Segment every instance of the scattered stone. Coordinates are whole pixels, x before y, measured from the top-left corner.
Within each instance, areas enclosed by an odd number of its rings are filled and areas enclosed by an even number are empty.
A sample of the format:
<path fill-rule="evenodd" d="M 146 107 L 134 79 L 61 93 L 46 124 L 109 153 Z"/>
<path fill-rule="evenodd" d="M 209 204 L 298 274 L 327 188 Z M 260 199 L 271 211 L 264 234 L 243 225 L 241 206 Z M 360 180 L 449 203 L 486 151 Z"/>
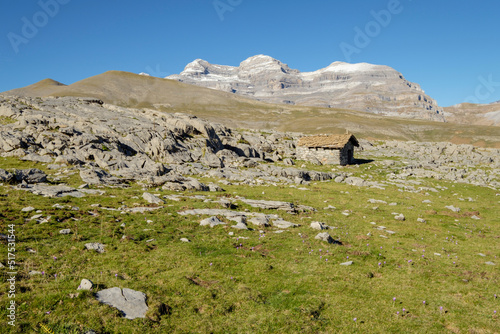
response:
<path fill-rule="evenodd" d="M 241 223 L 237 223 L 237 225 L 230 226 L 233 228 L 243 230 L 248 230 L 248 228 L 246 224 L 239 222 Z"/>
<path fill-rule="evenodd" d="M 31 276 L 38 275 L 42 275 L 42 272 L 34 270 L 31 270 L 27 273 Z"/>
<path fill-rule="evenodd" d="M 282 210 L 290 212 L 294 212 L 295 210 L 294 206 L 292 203 L 276 201 L 256 200 L 241 198 L 240 199 L 241 201 L 253 207 L 258 208 L 272 210 Z"/>
<path fill-rule="evenodd" d="M 488 262 L 484 262 L 486 263 L 484 264 L 491 265 L 495 266 L 496 264 L 493 262 L 489 261 Z"/>
<path fill-rule="evenodd" d="M 405 221 L 405 216 L 402 214 L 398 214 L 400 215 L 396 215 L 394 218 L 397 220 L 401 221 Z"/>
<path fill-rule="evenodd" d="M 45 197 L 62 197 L 69 196 L 79 198 L 86 196 L 82 192 L 70 187 L 62 185 L 56 185 L 52 186 L 48 185 L 41 183 L 43 184 L 21 184 L 14 189 L 28 191 L 36 195 L 41 195 Z"/>
<path fill-rule="evenodd" d="M 13 183 L 14 179 L 15 181 L 15 176 L 7 171 L 3 169 L 0 169 L 0 182 L 5 183 Z"/>
<path fill-rule="evenodd" d="M 312 223 L 311 221 L 310 227 L 316 230 L 324 230 L 329 229 L 329 226 L 321 222 L 313 221 Z"/>
<path fill-rule="evenodd" d="M 82 169 L 80 172 L 80 176 L 83 182 L 87 184 L 98 185 L 118 185 L 124 182 L 125 180 L 120 179 L 110 174 L 106 171 L 100 168 L 96 167 L 92 167 L 88 169 Z"/>
<path fill-rule="evenodd" d="M 439 253 L 434 253 L 435 256 L 441 256 L 441 254 Z"/>
<path fill-rule="evenodd" d="M 221 187 L 219 185 L 212 183 L 207 184 L 208 187 L 210 192 L 224 192 L 225 190 Z"/>
<path fill-rule="evenodd" d="M 426 223 L 426 220 L 422 218 L 417 218 L 417 221 L 421 223 Z"/>
<path fill-rule="evenodd" d="M 429 204 L 433 202 L 430 200 L 423 200 L 422 203 L 425 204 Z"/>
<path fill-rule="evenodd" d="M 454 205 L 448 205 L 450 206 L 446 206 L 444 207 L 452 211 L 457 213 L 460 212 L 460 208 L 456 207 L 452 206 Z"/>
<path fill-rule="evenodd" d="M 244 216 L 237 216 L 235 217 L 230 218 L 238 224 L 230 227 L 242 230 L 248 230 L 248 228 L 246 222 L 246 217 Z"/>
<path fill-rule="evenodd" d="M 129 208 L 125 208 L 124 207 L 123 212 L 134 213 L 143 213 L 158 210 L 163 208 L 163 206 L 159 206 L 157 207 L 141 207 Z"/>
<path fill-rule="evenodd" d="M 83 189 L 79 189 L 79 192 L 86 194 L 95 195 L 104 195 L 106 192 L 104 190 L 94 189 L 89 189 L 81 188 Z"/>
<path fill-rule="evenodd" d="M 213 216 L 209 218 L 207 218 L 205 219 L 200 222 L 200 226 L 209 226 L 212 228 L 218 225 L 222 225 L 226 224 L 218 219 L 217 217 Z"/>
<path fill-rule="evenodd" d="M 93 282 L 87 279 L 82 279 L 80 284 L 77 290 L 92 290 L 93 286 Z"/>
<path fill-rule="evenodd" d="M 164 201 L 158 197 L 154 195 L 147 192 L 144 192 L 142 196 L 148 203 L 155 204 L 159 205 L 160 204 L 164 203 Z"/>
<path fill-rule="evenodd" d="M 185 238 L 180 238 L 181 243 L 182 242 L 188 243 L 191 241 L 189 239 Z"/>
<path fill-rule="evenodd" d="M 71 233 L 71 230 L 69 229 L 63 229 L 59 231 L 60 234 L 67 235 Z"/>
<path fill-rule="evenodd" d="M 261 216 L 252 217 L 249 221 L 251 223 L 257 226 L 261 226 L 265 227 L 270 226 L 269 221 L 269 216 L 265 215 Z"/>
<path fill-rule="evenodd" d="M 144 318 L 148 309 L 146 302 L 146 296 L 144 293 L 127 288 L 121 289 L 117 287 L 103 290 L 97 292 L 96 297 L 98 301 L 116 308 L 122 312 L 126 319 Z"/>
<path fill-rule="evenodd" d="M 475 215 L 471 216 L 471 219 L 478 220 L 480 220 L 480 217 L 479 217 Z"/>
<path fill-rule="evenodd" d="M 35 208 L 30 206 L 26 207 L 20 210 L 23 212 L 29 212 L 35 210 Z"/>
<path fill-rule="evenodd" d="M 19 170 L 15 170 L 14 174 L 17 181 L 18 182 L 25 182 L 29 184 L 33 184 L 47 182 L 47 175 L 42 171 L 38 169 L 33 168 L 31 169 Z"/>
<path fill-rule="evenodd" d="M 378 204 L 376 203 L 383 204 L 387 204 L 387 202 L 386 201 L 373 199 L 369 199 L 368 202 L 372 204 Z"/>
<path fill-rule="evenodd" d="M 486 255 L 482 253 L 478 253 L 479 256 L 485 257 Z"/>
<path fill-rule="evenodd" d="M 292 227 L 297 227 L 300 225 L 286 221 L 282 219 L 275 219 L 277 220 L 273 220 L 272 225 L 281 229 L 284 229 Z"/>
<path fill-rule="evenodd" d="M 320 233 L 315 236 L 315 239 L 327 242 L 331 244 L 342 244 L 338 241 L 333 239 L 327 232 L 322 232 L 324 233 Z"/>
<path fill-rule="evenodd" d="M 30 153 L 20 159 L 21 160 L 37 162 L 46 163 L 51 163 L 53 159 L 49 156 L 45 155 L 46 156 L 42 156 L 36 153 Z"/>
<path fill-rule="evenodd" d="M 98 252 L 99 253 L 104 253 L 104 249 L 105 245 L 100 243 L 88 243 L 84 245 L 87 250 L 94 250 Z"/>
<path fill-rule="evenodd" d="M 348 261 L 346 262 L 340 263 L 340 265 L 347 266 L 349 266 L 353 264 L 353 261 Z"/>

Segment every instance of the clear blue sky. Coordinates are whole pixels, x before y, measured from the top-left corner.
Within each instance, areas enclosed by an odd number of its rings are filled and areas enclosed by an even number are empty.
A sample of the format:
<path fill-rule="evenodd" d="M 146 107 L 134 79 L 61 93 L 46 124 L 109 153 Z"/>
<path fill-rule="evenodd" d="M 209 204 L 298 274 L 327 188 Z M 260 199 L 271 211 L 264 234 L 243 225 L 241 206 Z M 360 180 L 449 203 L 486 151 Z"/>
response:
<path fill-rule="evenodd" d="M 366 62 L 391 66 L 400 72 L 409 80 L 417 83 L 443 107 L 469 100 L 484 103 L 500 100 L 500 1 L 361 0 L 320 0 L 299 1 L 247 0 L 40 0 L 2 0 L 0 14 L 0 91 L 21 87 L 46 78 L 51 78 L 67 84 L 110 70 L 119 70 L 164 76 L 181 72 L 186 64 L 197 58 L 220 64 L 237 65 L 244 59 L 257 54 L 269 55 L 301 71 L 312 71 L 326 66 L 335 61 Z M 367 38 L 360 37 L 359 31 L 368 32 Z M 377 21 L 372 13 L 382 13 Z"/>

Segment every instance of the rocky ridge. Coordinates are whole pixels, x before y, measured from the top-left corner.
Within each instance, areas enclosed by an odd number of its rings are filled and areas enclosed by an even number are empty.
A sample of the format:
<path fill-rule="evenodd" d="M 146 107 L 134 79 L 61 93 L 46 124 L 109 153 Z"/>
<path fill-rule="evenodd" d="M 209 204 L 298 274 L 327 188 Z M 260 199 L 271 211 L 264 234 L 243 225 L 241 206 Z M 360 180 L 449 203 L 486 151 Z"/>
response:
<path fill-rule="evenodd" d="M 271 57 L 263 55 L 257 55 L 244 60 L 238 67 L 212 64 L 199 58 L 188 64 L 180 74 L 167 76 L 167 78 L 191 84 L 238 94 L 267 102 L 351 109 L 386 115 L 444 121 L 443 109 L 437 105 L 436 101 L 426 95 L 419 85 L 406 80 L 401 73 L 388 66 L 376 65 L 366 63 L 352 64 L 341 62 L 335 62 L 324 68 L 311 72 L 301 72 Z"/>
<path fill-rule="evenodd" d="M 250 186 L 283 184 L 295 187 L 313 182 L 332 180 L 352 185 L 384 189 L 388 184 L 396 184 L 409 191 L 419 191 L 419 179 L 437 178 L 500 189 L 500 149 L 479 149 L 469 145 L 457 145 L 449 143 L 425 143 L 390 141 L 376 143 L 360 140 L 361 146 L 356 155 L 361 163 L 374 159 L 391 171 L 384 182 L 353 174 L 352 170 L 334 166 L 329 173 L 306 169 L 306 164 L 296 168 L 295 144 L 301 134 L 244 130 L 238 131 L 185 114 L 170 114 L 148 109 L 133 109 L 104 104 L 101 100 L 81 98 L 40 98 L 0 97 L 0 108 L 10 121 L 0 127 L 0 156 L 14 156 L 26 160 L 47 164 L 48 168 L 61 170 L 51 182 L 59 182 L 70 175 L 77 173 L 85 184 L 120 188 L 130 182 L 141 182 L 145 188 L 160 187 L 166 190 L 183 191 L 189 190 L 210 191 L 223 191 L 222 186 L 230 184 L 242 184 Z M 73 189 L 60 184 L 56 186 L 44 185 L 48 179 L 41 171 L 33 169 L 24 171 L 0 171 L 0 182 L 17 183 L 19 188 L 47 196 L 82 196 L 96 189 Z M 204 184 L 195 177 L 206 177 L 218 180 L 218 184 Z M 29 183 L 43 183 L 36 187 Z"/>
<path fill-rule="evenodd" d="M 258 173 L 261 177 L 258 182 L 306 182 L 310 180 L 332 179 L 331 174 L 272 166 L 260 163 L 280 160 L 285 156 L 293 156 L 295 147 L 293 136 L 275 132 L 265 134 L 249 133 L 242 134 L 219 124 L 211 123 L 189 115 L 163 113 L 148 109 L 130 109 L 106 104 L 96 99 L 67 97 L 63 98 L 1 97 L 0 104 L 4 116 L 13 121 L 0 128 L 0 155 L 5 157 L 14 156 L 26 160 L 50 164 L 49 168 L 57 169 L 62 166 L 73 166 L 86 184 L 117 186 L 130 181 L 138 181 L 150 186 L 161 186 L 170 190 L 221 190 L 217 186 L 203 184 L 187 175 L 198 175 L 202 174 L 234 180 L 243 180 Z M 256 172 L 250 175 L 239 167 L 255 168 Z"/>

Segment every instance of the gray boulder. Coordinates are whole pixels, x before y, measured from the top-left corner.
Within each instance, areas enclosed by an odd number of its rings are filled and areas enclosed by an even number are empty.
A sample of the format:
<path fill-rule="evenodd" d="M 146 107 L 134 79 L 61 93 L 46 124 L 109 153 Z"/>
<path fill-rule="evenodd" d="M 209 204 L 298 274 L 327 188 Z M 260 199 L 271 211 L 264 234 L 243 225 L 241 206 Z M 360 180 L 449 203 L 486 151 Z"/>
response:
<path fill-rule="evenodd" d="M 148 307 L 146 303 L 146 296 L 144 293 L 127 288 L 121 289 L 117 287 L 103 290 L 97 292 L 96 297 L 99 302 L 116 308 L 123 313 L 123 316 L 128 319 L 145 318 L 146 312 L 148 311 Z"/>
<path fill-rule="evenodd" d="M 148 203 L 155 204 L 160 204 L 164 203 L 164 201 L 158 197 L 154 195 L 147 192 L 144 192 L 142 196 Z"/>
<path fill-rule="evenodd" d="M 14 181 L 15 177 L 14 175 L 3 169 L 0 169 L 0 182 L 3 183 L 10 183 Z"/>
<path fill-rule="evenodd" d="M 39 183 L 46 182 L 47 180 L 47 175 L 42 171 L 38 169 L 33 168 L 31 169 L 19 170 L 15 170 L 14 174 L 17 182 L 35 183 Z"/>
<path fill-rule="evenodd" d="M 340 244 L 340 242 L 333 239 L 327 232 L 322 232 L 324 233 L 320 233 L 315 236 L 315 239 L 327 242 L 331 244 Z"/>
<path fill-rule="evenodd" d="M 200 226 L 209 226 L 212 228 L 218 225 L 226 224 L 218 219 L 217 217 L 213 216 L 214 217 L 207 218 L 203 220 L 200 222 Z"/>
<path fill-rule="evenodd" d="M 80 284 L 78 288 L 78 290 L 91 290 L 93 287 L 93 282 L 87 279 L 82 279 Z"/>
<path fill-rule="evenodd" d="M 316 230 L 325 230 L 329 228 L 329 226 L 321 222 L 313 221 L 315 222 L 311 222 L 310 227 Z"/>
<path fill-rule="evenodd" d="M 446 206 L 444 207 L 452 211 L 457 213 L 460 212 L 460 208 L 456 207 L 452 206 L 454 205 L 448 205 L 450 206 Z"/>
<path fill-rule="evenodd" d="M 39 195 L 46 197 L 64 197 L 69 196 L 78 198 L 86 196 L 85 194 L 75 189 L 68 186 L 60 185 L 55 185 L 53 186 L 41 183 L 43 184 L 22 184 L 15 187 L 15 189 L 21 190 L 28 191 L 34 194 Z"/>
<path fill-rule="evenodd" d="M 224 165 L 221 159 L 216 155 L 208 152 L 202 157 L 201 162 L 209 167 L 214 168 L 222 168 L 225 166 Z"/>
<path fill-rule="evenodd" d="M 274 224 L 272 225 L 281 229 L 293 227 L 297 227 L 300 225 L 286 221 L 282 219 L 276 219 L 278 220 L 273 220 L 272 224 Z"/>
<path fill-rule="evenodd" d="M 100 243 L 88 243 L 84 245 L 87 250 L 94 250 L 99 253 L 104 253 L 104 249 L 105 245 Z"/>
<path fill-rule="evenodd" d="M 397 220 L 401 221 L 405 221 L 405 216 L 402 214 L 398 214 L 400 215 L 396 215 L 394 218 Z"/>
<path fill-rule="evenodd" d="M 31 153 L 21 158 L 21 160 L 38 162 L 45 163 L 51 163 L 53 159 L 49 156 L 46 155 L 42 156 L 36 153 Z"/>
<path fill-rule="evenodd" d="M 269 216 L 257 216 L 253 217 L 248 221 L 254 225 L 264 227 L 270 226 L 269 221 Z"/>
<path fill-rule="evenodd" d="M 88 169 L 84 169 L 80 171 L 80 176 L 83 182 L 88 184 L 97 185 L 118 185 L 126 181 L 113 176 L 106 171 L 100 168 L 96 167 L 92 167 Z"/>

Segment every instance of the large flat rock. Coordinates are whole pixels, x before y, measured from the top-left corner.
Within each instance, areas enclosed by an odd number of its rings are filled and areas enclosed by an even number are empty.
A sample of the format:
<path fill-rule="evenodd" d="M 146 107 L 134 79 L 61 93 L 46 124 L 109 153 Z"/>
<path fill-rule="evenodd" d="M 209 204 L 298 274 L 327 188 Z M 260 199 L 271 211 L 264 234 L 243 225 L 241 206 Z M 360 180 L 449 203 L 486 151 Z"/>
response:
<path fill-rule="evenodd" d="M 122 312 L 124 317 L 128 319 L 144 318 L 148 309 L 146 302 L 146 295 L 145 293 L 126 288 L 121 289 L 117 287 L 114 287 L 97 292 L 96 297 L 98 301 L 105 304 L 116 308 Z"/>

